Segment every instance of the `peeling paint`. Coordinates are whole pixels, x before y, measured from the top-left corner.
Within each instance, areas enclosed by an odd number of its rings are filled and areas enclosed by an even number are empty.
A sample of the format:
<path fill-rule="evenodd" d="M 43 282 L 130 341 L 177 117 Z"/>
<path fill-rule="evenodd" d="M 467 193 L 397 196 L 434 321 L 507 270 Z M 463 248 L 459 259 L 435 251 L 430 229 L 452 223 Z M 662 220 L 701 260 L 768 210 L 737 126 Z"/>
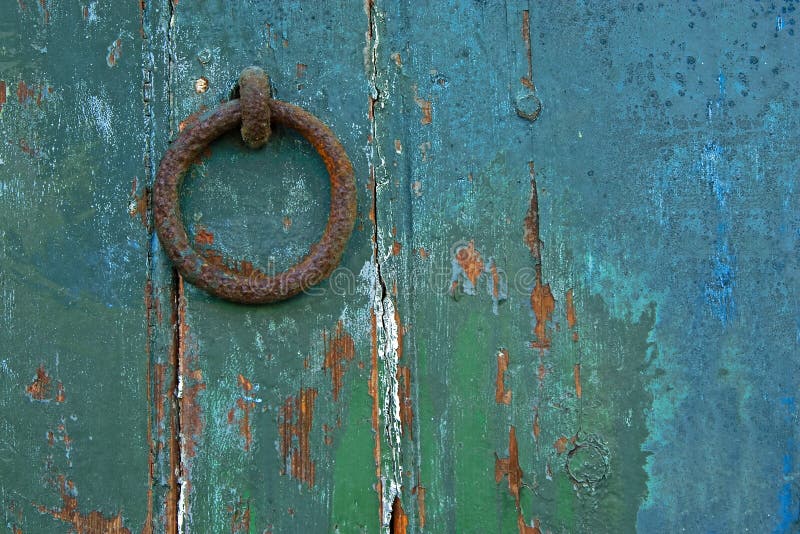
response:
<path fill-rule="evenodd" d="M 497 367 L 496 382 L 495 401 L 499 404 L 510 404 L 512 397 L 512 392 L 510 388 L 508 389 L 505 388 L 505 375 L 508 368 L 509 360 L 509 355 L 507 349 L 503 349 L 497 352 Z"/>
<path fill-rule="evenodd" d="M 307 484 L 309 488 L 314 487 L 316 464 L 311 458 L 309 435 L 312 427 L 314 404 L 317 394 L 317 390 L 312 388 L 303 388 L 297 397 L 288 396 L 281 409 L 279 422 L 280 448 L 283 464 L 282 475 L 288 474 L 292 477 Z"/>
<path fill-rule="evenodd" d="M 112 42 L 107 49 L 106 62 L 109 67 L 115 67 L 122 53 L 122 42 L 121 38 L 117 38 L 116 40 Z"/>
<path fill-rule="evenodd" d="M 390 527 L 390 532 L 393 534 L 406 534 L 409 522 L 409 520 L 403 509 L 401 501 L 399 497 L 395 497 L 392 507 L 392 515 Z"/>
<path fill-rule="evenodd" d="M 124 526 L 121 512 L 114 517 L 108 518 L 98 511 L 93 511 L 87 514 L 82 514 L 78 509 L 77 491 L 73 482 L 60 475 L 57 482 L 63 505 L 58 509 L 50 509 L 43 505 L 36 505 L 41 514 L 47 514 L 65 523 L 70 524 L 76 533 L 85 534 L 130 534 L 130 530 Z"/>
<path fill-rule="evenodd" d="M 331 376 L 333 400 L 338 401 L 345 374 L 349 365 L 355 356 L 355 346 L 352 338 L 344 329 L 343 323 L 341 320 L 337 323 L 335 332 L 329 337 L 326 331 L 323 332 L 323 341 L 325 354 L 323 365 L 323 369 L 330 372 Z"/>
<path fill-rule="evenodd" d="M 227 415 L 227 420 L 229 425 L 237 422 L 236 411 L 238 410 L 239 414 L 238 423 L 239 432 L 243 440 L 243 451 L 249 451 L 252 443 L 251 414 L 261 400 L 254 397 L 253 395 L 259 388 L 255 386 L 246 378 L 242 374 L 238 374 L 237 381 L 242 391 L 242 395 L 236 399 L 236 406 L 230 409 Z"/>
<path fill-rule="evenodd" d="M 522 485 L 522 481 L 523 473 L 519 463 L 519 455 L 515 427 L 511 426 L 509 432 L 509 457 L 501 459 L 495 452 L 495 480 L 498 485 L 505 476 L 508 480 L 509 490 L 514 497 L 517 509 L 520 510 L 520 489 Z"/>
<path fill-rule="evenodd" d="M 418 87 L 414 86 L 414 100 L 421 112 L 422 116 L 420 120 L 420 124 L 427 125 L 432 123 L 432 105 L 431 101 L 422 98 L 418 96 L 417 92 L 417 88 Z"/>

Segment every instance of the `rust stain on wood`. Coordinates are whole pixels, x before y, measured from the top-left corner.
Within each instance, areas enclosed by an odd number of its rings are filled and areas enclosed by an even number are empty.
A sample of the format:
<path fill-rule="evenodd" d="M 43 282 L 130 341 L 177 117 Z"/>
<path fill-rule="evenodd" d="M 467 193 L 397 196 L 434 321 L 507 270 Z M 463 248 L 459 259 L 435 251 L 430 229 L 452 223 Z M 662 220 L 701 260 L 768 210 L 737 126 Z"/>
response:
<path fill-rule="evenodd" d="M 204 227 L 198 226 L 196 230 L 194 238 L 197 245 L 206 246 L 210 246 L 214 244 L 215 238 L 214 234 L 209 231 Z"/>
<path fill-rule="evenodd" d="M 17 84 L 17 96 L 19 104 L 25 105 L 36 95 L 36 91 L 31 87 L 28 86 L 25 81 L 21 80 Z"/>
<path fill-rule="evenodd" d="M 0 112 L 1 112 L 4 104 L 6 103 L 7 99 L 7 86 L 5 81 L 1 80 L 0 81 Z"/>
<path fill-rule="evenodd" d="M 541 252 L 541 248 L 539 220 L 538 195 L 535 174 L 535 167 L 533 161 L 529 161 L 529 169 L 531 188 L 531 192 L 529 200 L 529 208 L 523 221 L 523 240 L 529 249 L 535 261 L 538 268 L 540 268 Z"/>
<path fill-rule="evenodd" d="M 93 511 L 87 514 L 79 513 L 78 506 L 77 493 L 74 483 L 63 476 L 59 476 L 57 482 L 62 501 L 61 509 L 50 509 L 42 505 L 37 505 L 38 512 L 49 515 L 63 522 L 70 524 L 76 534 L 130 534 L 130 530 L 123 526 L 123 521 L 120 513 L 113 517 L 107 518 L 97 511 Z"/>
<path fill-rule="evenodd" d="M 296 78 L 303 78 L 307 69 L 307 65 L 302 63 L 297 63 L 296 66 Z"/>
<path fill-rule="evenodd" d="M 569 441 L 567 437 L 561 435 L 554 444 L 554 448 L 559 455 L 564 453 L 566 451 L 567 445 Z"/>
<path fill-rule="evenodd" d="M 497 354 L 497 367 L 495 401 L 499 404 L 510 404 L 512 397 L 512 393 L 511 389 L 506 390 L 504 381 L 509 362 L 509 355 L 507 349 L 502 349 Z"/>
<path fill-rule="evenodd" d="M 541 429 L 540 427 L 539 412 L 538 406 L 534 408 L 534 417 L 533 421 L 532 430 L 535 441 L 537 441 L 540 435 Z"/>
<path fill-rule="evenodd" d="M 355 347 L 353 339 L 344 329 L 343 321 L 339 320 L 333 335 L 329 336 L 327 332 L 323 330 L 323 339 L 325 354 L 323 365 L 323 369 L 331 372 L 333 400 L 338 401 L 343 382 L 343 379 L 349 365 L 355 355 Z"/>
<path fill-rule="evenodd" d="M 229 507 L 229 513 L 231 513 L 231 534 L 246 533 L 250 533 L 250 510 L 249 501 L 243 504 L 240 500 L 235 506 Z"/>
<path fill-rule="evenodd" d="M 572 331 L 572 341 L 577 342 L 579 338 L 579 334 L 575 329 L 577 322 L 576 314 L 574 304 L 573 290 L 569 289 L 566 294 L 566 317 L 568 326 Z"/>
<path fill-rule="evenodd" d="M 523 222 L 523 239 L 535 261 L 536 282 L 531 294 L 531 304 L 535 317 L 536 323 L 534 329 L 534 333 L 537 339 L 531 343 L 532 347 L 543 349 L 550 347 L 550 340 L 547 334 L 547 324 L 550 320 L 555 309 L 555 300 L 552 294 L 549 284 L 543 284 L 541 257 L 541 241 L 540 237 L 538 197 L 535 175 L 535 168 L 533 162 L 529 162 L 529 168 L 531 179 L 531 191 L 528 211 Z"/>
<path fill-rule="evenodd" d="M 517 523 L 518 523 L 519 534 L 542 534 L 540 527 L 540 522 L 538 518 L 535 518 L 532 526 L 527 525 L 525 522 L 521 512 L 518 515 Z"/>
<path fill-rule="evenodd" d="M 53 387 L 52 382 L 53 380 L 44 368 L 44 365 L 40 365 L 38 369 L 36 369 L 36 377 L 25 389 L 32 400 L 44 401 L 50 399 L 50 393 Z"/>
<path fill-rule="evenodd" d="M 410 368 L 406 366 L 402 366 L 398 365 L 396 376 L 398 383 L 399 409 L 402 433 L 407 434 L 413 441 L 413 424 L 414 414 L 411 393 L 411 377 Z"/>
<path fill-rule="evenodd" d="M 412 489 L 412 494 L 416 495 L 417 499 L 418 517 L 420 529 L 424 529 L 426 521 L 426 513 L 425 502 L 426 488 L 419 484 Z"/>
<path fill-rule="evenodd" d="M 392 506 L 392 512 L 390 528 L 390 534 L 406 534 L 408 526 L 409 520 L 403 508 L 399 497 L 395 497 Z"/>
<path fill-rule="evenodd" d="M 581 364 L 577 362 L 574 366 L 574 372 L 575 390 L 576 396 L 579 400 L 582 396 L 581 378 L 580 374 L 581 370 Z"/>
<path fill-rule="evenodd" d="M 419 122 L 423 125 L 427 125 L 432 123 L 432 105 L 431 101 L 422 98 L 418 96 L 417 90 L 417 86 L 415 85 L 413 86 L 414 94 L 414 100 L 422 112 L 422 116 Z"/>
<path fill-rule="evenodd" d="M 121 56 L 122 50 L 122 41 L 119 37 L 108 47 L 107 52 L 106 61 L 108 66 L 112 67 L 116 66 L 117 62 Z"/>
<path fill-rule="evenodd" d="M 249 451 L 252 443 L 252 433 L 250 423 L 250 415 L 257 405 L 250 395 L 253 390 L 253 386 L 251 382 L 241 374 L 239 374 L 237 380 L 240 387 L 243 393 L 241 397 L 236 400 L 236 407 L 228 411 L 228 424 L 232 424 L 236 422 L 236 409 L 241 413 L 238 422 L 239 432 L 244 441 L 243 448 L 245 451 Z"/>
<path fill-rule="evenodd" d="M 141 223 L 145 228 L 149 228 L 148 221 L 148 211 L 150 195 L 150 189 L 147 187 L 143 188 L 141 194 L 137 194 L 138 186 L 138 181 L 137 176 L 133 178 L 131 192 L 131 203 L 128 210 L 129 214 L 132 218 L 139 217 Z"/>
<path fill-rule="evenodd" d="M 311 458 L 309 437 L 312 425 L 314 404 L 317 394 L 317 390 L 312 388 L 303 388 L 296 398 L 291 396 L 287 398 L 281 409 L 279 425 L 279 431 L 281 438 L 280 447 L 284 466 L 281 474 L 288 474 L 311 487 L 315 484 L 315 463 Z"/>
<path fill-rule="evenodd" d="M 550 284 L 542 284 L 540 277 L 537 277 L 536 284 L 533 289 L 531 295 L 531 304 L 535 317 L 536 323 L 534 329 L 534 333 L 537 339 L 532 342 L 532 347 L 543 349 L 550 347 L 551 341 L 547 334 L 547 324 L 550 320 L 555 309 L 555 300 L 550 289 Z"/>
<path fill-rule="evenodd" d="M 456 252 L 455 256 L 456 260 L 473 286 L 477 286 L 477 281 L 484 269 L 484 263 L 480 253 L 474 248 L 474 241 L 471 240 L 466 247 L 460 247 Z"/>
<path fill-rule="evenodd" d="M 519 464 L 518 449 L 515 427 L 511 425 L 509 433 L 509 457 L 501 459 L 495 452 L 495 481 L 499 484 L 504 477 L 508 477 L 509 490 L 514 497 L 517 509 L 520 510 L 520 489 L 522 485 L 522 481 L 523 473 Z"/>
<path fill-rule="evenodd" d="M 521 83 L 526 87 L 534 91 L 536 90 L 533 80 L 532 63 L 532 50 L 530 36 L 530 15 L 529 10 L 523 10 L 522 13 L 522 29 L 521 27 L 522 37 L 526 49 L 527 69 L 527 75 L 521 78 Z"/>

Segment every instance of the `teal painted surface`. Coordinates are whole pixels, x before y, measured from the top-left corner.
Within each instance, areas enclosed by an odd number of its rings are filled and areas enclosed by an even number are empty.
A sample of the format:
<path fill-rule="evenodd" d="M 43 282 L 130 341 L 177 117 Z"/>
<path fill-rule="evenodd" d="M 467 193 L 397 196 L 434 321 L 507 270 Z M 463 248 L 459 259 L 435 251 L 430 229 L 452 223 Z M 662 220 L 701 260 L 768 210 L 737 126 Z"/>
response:
<path fill-rule="evenodd" d="M 146 182 L 142 167 L 143 147 L 140 83 L 141 79 L 138 6 L 95 2 L 85 15 L 79 3 L 68 5 L 0 1 L 0 219 L 0 530 L 7 532 L 71 532 L 85 527 L 93 513 L 96 527 L 119 533 L 119 525 L 137 532 L 147 524 L 149 477 L 148 472 L 146 323 L 143 290 L 146 279 L 147 232 L 137 215 L 128 212 Z"/>
<path fill-rule="evenodd" d="M 36 507 L 59 508 L 58 475 L 74 480 L 80 513 L 118 514 L 129 531 L 242 532 L 792 532 L 798 530 L 797 455 L 798 318 L 797 67 L 794 2 L 469 2 L 377 2 L 145 3 L 140 7 L 95 2 L 72 6 L 6 1 L 11 18 L 0 22 L 0 77 L 7 85 L 0 118 L 2 277 L 0 491 L 5 529 L 32 532 L 69 531 L 70 526 Z M 161 153 L 191 116 L 227 98 L 242 67 L 257 63 L 270 73 L 276 97 L 304 107 L 332 126 L 353 160 L 359 186 L 359 220 L 340 272 L 309 294 L 276 306 L 242 307 L 218 301 L 175 279 L 148 224 L 146 191 Z M 188 230 L 202 246 L 276 270 L 287 267 L 322 233 L 329 189 L 323 167 L 308 145 L 280 131 L 266 148 L 253 154 L 233 134 L 216 143 L 187 180 L 182 205 Z M 49 402 L 32 401 L 26 393 L 41 363 L 53 379 Z M 538 229 L 531 224 L 531 178 L 536 178 Z M 76 26 L 85 38 L 67 48 Z M 65 402 L 56 402 L 58 380 L 64 385 Z"/>

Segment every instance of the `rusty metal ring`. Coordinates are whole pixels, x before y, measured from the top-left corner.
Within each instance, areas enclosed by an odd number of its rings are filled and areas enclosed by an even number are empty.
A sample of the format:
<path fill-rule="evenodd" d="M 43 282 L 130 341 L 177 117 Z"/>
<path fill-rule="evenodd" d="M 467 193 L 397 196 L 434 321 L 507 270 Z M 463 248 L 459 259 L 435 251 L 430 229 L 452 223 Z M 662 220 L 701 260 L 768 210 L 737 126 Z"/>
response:
<path fill-rule="evenodd" d="M 206 291 L 221 298 L 240 303 L 268 303 L 287 299 L 327 278 L 337 266 L 354 227 L 356 212 L 356 188 L 353 167 L 343 147 L 333 132 L 314 115 L 294 105 L 275 100 L 268 100 L 272 123 L 281 124 L 297 131 L 315 148 L 322 158 L 330 176 L 331 190 L 331 202 L 328 222 L 321 239 L 310 247 L 308 254 L 298 263 L 271 277 L 243 262 L 239 267 L 229 265 L 212 256 L 201 254 L 191 244 L 181 218 L 179 196 L 184 174 L 212 141 L 241 124 L 242 116 L 240 101 L 235 99 L 221 105 L 209 115 L 182 131 L 163 156 L 157 174 L 153 191 L 154 219 L 158 237 L 172 263 L 185 280 Z"/>

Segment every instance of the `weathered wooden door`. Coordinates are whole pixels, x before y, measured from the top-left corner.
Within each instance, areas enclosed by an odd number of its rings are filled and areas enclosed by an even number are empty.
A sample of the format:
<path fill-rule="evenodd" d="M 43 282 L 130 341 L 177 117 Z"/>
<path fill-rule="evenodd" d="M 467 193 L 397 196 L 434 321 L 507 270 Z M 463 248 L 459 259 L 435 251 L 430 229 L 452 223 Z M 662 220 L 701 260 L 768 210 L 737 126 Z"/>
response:
<path fill-rule="evenodd" d="M 0 528 L 13 533 L 78 532 L 315 532 L 582 533 L 625 532 L 798 532 L 798 384 L 800 208 L 797 189 L 800 62 L 794 2 L 347 1 L 0 0 Z M 159 159 L 177 133 L 228 97 L 241 69 L 258 64 L 271 74 L 276 97 L 311 110 L 337 133 L 353 161 L 359 187 L 357 227 L 338 271 L 314 290 L 281 304 L 243 307 L 208 296 L 175 276 L 153 231 L 150 192 Z M 182 201 L 185 223 L 198 247 L 269 269 L 284 269 L 302 255 L 323 230 L 331 192 L 324 166 L 311 147 L 291 132 L 278 131 L 266 148 L 254 153 L 232 134 L 215 143 L 186 179 Z"/>

